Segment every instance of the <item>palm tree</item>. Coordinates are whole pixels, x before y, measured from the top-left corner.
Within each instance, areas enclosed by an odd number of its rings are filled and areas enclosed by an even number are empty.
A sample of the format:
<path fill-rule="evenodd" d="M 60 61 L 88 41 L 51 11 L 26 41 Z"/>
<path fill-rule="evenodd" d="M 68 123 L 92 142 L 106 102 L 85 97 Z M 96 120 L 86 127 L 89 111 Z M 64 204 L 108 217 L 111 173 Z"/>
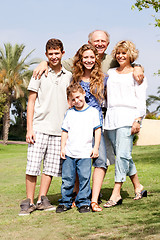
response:
<path fill-rule="evenodd" d="M 28 69 L 31 65 L 37 63 L 37 61 L 36 60 L 32 60 L 26 64 L 26 60 L 31 54 L 34 50 L 31 51 L 28 55 L 23 58 L 22 59 L 22 54 L 25 47 L 22 43 L 21 45 L 15 44 L 13 47 L 10 43 L 6 43 L 5 45 L 4 43 L 4 49 L 0 47 L 0 90 L 4 93 L 6 94 L 5 109 L 4 115 L 3 118 L 3 143 L 6 144 L 8 140 L 8 136 L 10 124 L 10 110 L 11 104 L 14 99 L 17 99 L 24 96 L 24 90 L 27 86 L 30 79 L 32 75 L 32 71 Z"/>
<path fill-rule="evenodd" d="M 157 114 L 160 110 L 160 86 L 159 86 L 157 91 L 157 95 L 149 95 L 148 100 L 147 98 L 147 103 L 149 107 L 151 104 L 156 104 L 154 103 L 158 104 L 157 109 L 156 107 L 155 114 L 157 111 Z"/>
<path fill-rule="evenodd" d="M 4 93 L 0 90 L 0 120 L 1 120 L 4 114 L 5 110 L 5 105 L 4 104 L 6 100 L 6 94 Z"/>

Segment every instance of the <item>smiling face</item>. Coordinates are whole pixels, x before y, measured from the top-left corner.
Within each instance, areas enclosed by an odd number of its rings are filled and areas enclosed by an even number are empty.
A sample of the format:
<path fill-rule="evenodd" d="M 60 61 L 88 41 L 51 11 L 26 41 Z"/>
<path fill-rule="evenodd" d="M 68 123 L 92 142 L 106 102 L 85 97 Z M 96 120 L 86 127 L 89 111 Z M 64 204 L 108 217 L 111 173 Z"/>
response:
<path fill-rule="evenodd" d="M 127 49 L 123 48 L 118 48 L 116 52 L 116 55 L 115 56 L 117 61 L 120 65 L 120 66 L 124 65 L 128 66 L 126 65 L 130 65 L 130 57 L 128 53 Z"/>
<path fill-rule="evenodd" d="M 100 57 L 102 58 L 104 54 L 104 53 L 107 48 L 109 44 L 109 39 L 108 39 L 106 34 L 102 31 L 95 31 L 92 35 L 90 42 L 97 50 Z"/>
<path fill-rule="evenodd" d="M 49 65 L 50 67 L 54 69 L 56 67 L 61 66 L 61 60 L 64 53 L 65 52 L 60 50 L 62 49 L 58 48 L 56 49 L 48 49 L 46 53 L 47 59 L 48 57 Z"/>
<path fill-rule="evenodd" d="M 82 110 L 84 109 L 86 105 L 85 98 L 85 93 L 82 93 L 78 91 L 74 92 L 72 92 L 71 96 L 70 94 L 69 100 L 68 98 L 69 105 L 73 107 L 73 106 L 78 110 Z"/>
<path fill-rule="evenodd" d="M 84 67 L 88 70 L 90 70 L 94 67 L 96 59 L 95 60 L 95 55 L 93 51 L 91 50 L 87 50 L 83 52 L 82 57 L 82 63 Z"/>

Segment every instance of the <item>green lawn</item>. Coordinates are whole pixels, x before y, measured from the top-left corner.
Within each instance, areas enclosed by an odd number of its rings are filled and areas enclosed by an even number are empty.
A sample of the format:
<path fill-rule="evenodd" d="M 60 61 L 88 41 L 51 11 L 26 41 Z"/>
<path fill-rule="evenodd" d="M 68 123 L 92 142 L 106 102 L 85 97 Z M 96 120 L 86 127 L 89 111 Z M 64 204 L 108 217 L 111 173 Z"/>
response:
<path fill-rule="evenodd" d="M 18 215 L 20 209 L 19 206 L 21 200 L 25 199 L 25 175 L 26 159 L 27 145 L 10 145 L 6 146 L 0 145 L 0 239 L 11 239 L 36 240 L 40 239 L 49 240 L 76 240 L 85 239 L 89 240 L 100 239 L 114 240 L 125 239 L 160 239 L 160 146 L 133 147 L 133 158 L 136 164 L 140 181 L 148 191 L 148 197 L 137 201 L 133 200 L 134 195 L 133 188 L 129 179 L 124 183 L 122 191 L 123 205 L 108 209 L 104 209 L 101 213 L 91 213 L 81 214 L 75 209 L 59 214 L 52 212 L 43 212 L 35 211 L 30 216 L 20 217 Z M 102 206 L 109 197 L 111 193 L 114 183 L 114 166 L 110 166 L 106 175 L 102 189 L 103 201 Z M 56 204 L 60 196 L 61 178 L 54 178 L 48 194 L 51 203 Z M 40 183 L 40 178 L 38 178 L 35 197 L 37 197 Z"/>

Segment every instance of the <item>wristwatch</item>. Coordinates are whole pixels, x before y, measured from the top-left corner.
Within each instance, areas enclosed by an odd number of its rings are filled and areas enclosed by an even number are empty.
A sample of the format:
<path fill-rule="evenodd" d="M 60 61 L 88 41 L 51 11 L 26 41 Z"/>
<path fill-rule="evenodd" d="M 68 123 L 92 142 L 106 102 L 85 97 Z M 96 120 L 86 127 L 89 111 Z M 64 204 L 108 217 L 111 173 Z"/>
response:
<path fill-rule="evenodd" d="M 134 123 L 135 122 L 136 122 L 140 124 L 141 126 L 142 122 L 142 121 L 138 119 L 135 119 Z"/>
<path fill-rule="evenodd" d="M 142 67 L 142 65 L 140 64 L 136 64 L 135 62 L 134 67 Z"/>

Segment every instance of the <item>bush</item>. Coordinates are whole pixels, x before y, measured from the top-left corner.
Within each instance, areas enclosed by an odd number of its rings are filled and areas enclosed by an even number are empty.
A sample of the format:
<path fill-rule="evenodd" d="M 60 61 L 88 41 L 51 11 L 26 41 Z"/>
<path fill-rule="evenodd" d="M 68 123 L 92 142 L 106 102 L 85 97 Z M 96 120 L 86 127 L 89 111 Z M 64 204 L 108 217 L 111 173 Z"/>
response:
<path fill-rule="evenodd" d="M 137 136 L 139 135 L 135 134 L 133 140 L 133 145 L 136 145 L 137 142 L 139 137 Z"/>
<path fill-rule="evenodd" d="M 156 113 L 148 113 L 145 118 L 146 119 L 160 120 L 160 115 L 158 116 L 157 117 Z"/>
<path fill-rule="evenodd" d="M 23 127 L 19 125 L 20 126 L 15 125 L 11 125 L 9 130 L 9 134 L 8 138 L 9 140 L 20 141 L 25 141 L 26 139 L 26 127 Z"/>

